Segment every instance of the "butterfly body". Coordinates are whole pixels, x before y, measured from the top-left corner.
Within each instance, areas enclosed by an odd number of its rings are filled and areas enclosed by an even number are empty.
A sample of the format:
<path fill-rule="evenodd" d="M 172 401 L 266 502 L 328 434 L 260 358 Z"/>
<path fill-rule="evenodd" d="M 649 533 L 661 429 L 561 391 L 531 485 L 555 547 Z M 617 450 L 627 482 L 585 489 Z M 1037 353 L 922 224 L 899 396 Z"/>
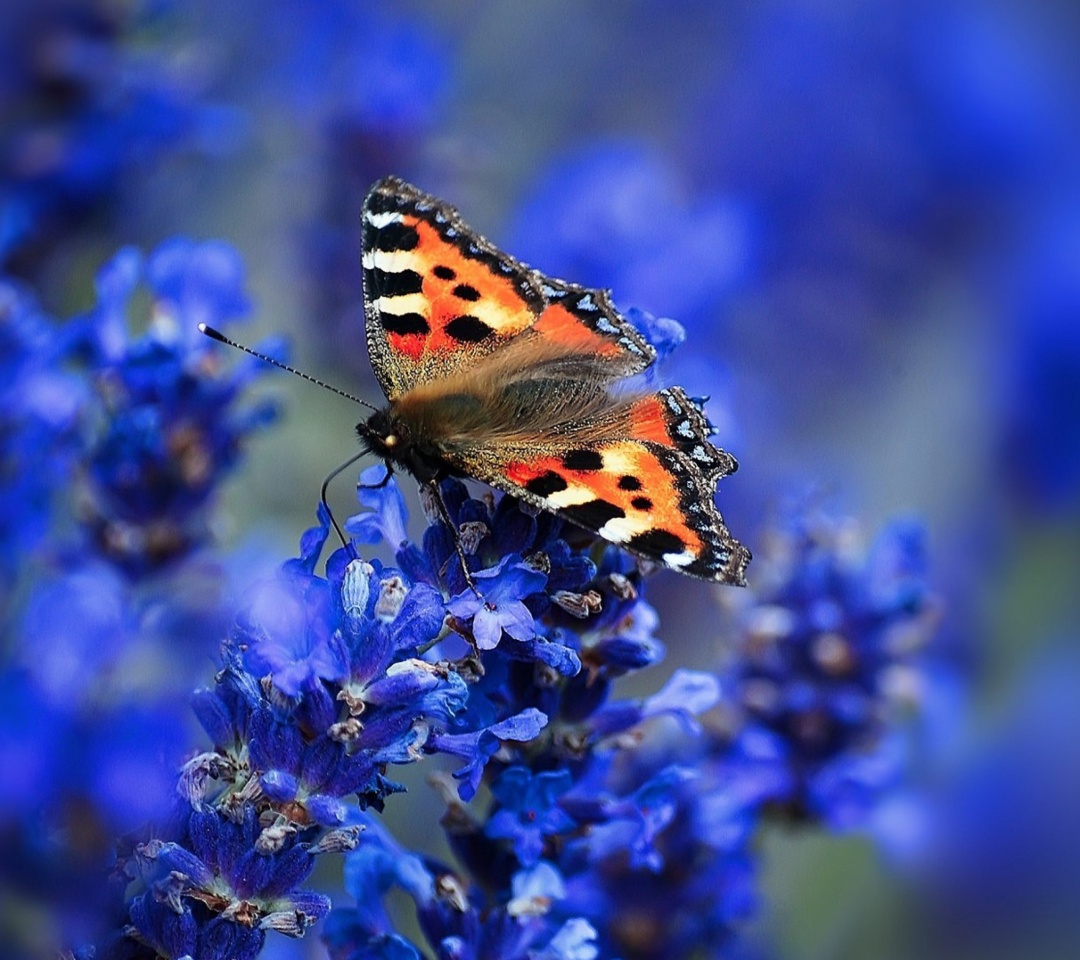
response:
<path fill-rule="evenodd" d="M 655 360 L 655 350 L 615 310 L 605 293 L 546 277 L 504 254 L 464 224 L 453 208 L 396 178 L 377 182 L 365 202 L 363 259 L 367 340 L 373 368 L 390 403 L 356 428 L 370 451 L 431 485 L 448 476 L 472 477 L 570 520 L 643 557 L 701 578 L 741 584 L 750 552 L 729 534 L 712 500 L 716 479 L 735 470 L 736 460 L 708 442 L 709 422 L 679 387 L 651 392 L 633 380 Z"/>

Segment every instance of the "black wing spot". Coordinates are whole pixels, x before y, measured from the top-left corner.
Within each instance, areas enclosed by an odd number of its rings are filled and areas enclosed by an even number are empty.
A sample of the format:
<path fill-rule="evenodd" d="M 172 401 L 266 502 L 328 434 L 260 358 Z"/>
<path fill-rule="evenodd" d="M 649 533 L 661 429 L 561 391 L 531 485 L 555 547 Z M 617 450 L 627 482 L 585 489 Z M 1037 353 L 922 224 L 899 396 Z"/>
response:
<path fill-rule="evenodd" d="M 526 490 L 541 497 L 547 497 L 567 489 L 568 485 L 565 479 L 553 471 L 549 471 L 531 479 L 524 485 Z"/>
<path fill-rule="evenodd" d="M 369 214 L 392 213 L 399 213 L 399 201 L 396 195 L 390 192 L 383 192 L 380 190 L 373 190 L 368 196 L 366 200 L 366 209 Z"/>
<path fill-rule="evenodd" d="M 447 335 L 458 341 L 473 343 L 482 341 L 494 334 L 493 328 L 475 316 L 467 315 L 461 315 L 446 323 L 445 330 Z"/>
<path fill-rule="evenodd" d="M 480 292 L 473 286 L 466 284 L 459 284 L 453 288 L 452 292 L 457 298 L 467 301 L 474 302 L 480 299 Z"/>
<path fill-rule="evenodd" d="M 444 265 L 438 265 L 433 268 L 433 273 L 437 278 L 448 281 L 455 279 L 456 273 L 451 267 Z"/>
<path fill-rule="evenodd" d="M 424 335 L 430 333 L 430 327 L 425 317 L 417 313 L 394 314 L 381 311 L 379 317 L 382 327 L 389 333 L 405 335 L 414 334 Z"/>
<path fill-rule="evenodd" d="M 651 557 L 660 558 L 669 553 L 679 553 L 685 550 L 686 544 L 680 537 L 666 530 L 660 529 L 653 529 L 638 534 L 631 538 L 626 547 L 631 550 Z"/>
<path fill-rule="evenodd" d="M 423 279 L 422 275 L 412 270 L 392 271 L 386 271 L 379 268 L 368 270 L 369 288 L 379 296 L 393 297 L 418 293 L 422 292 Z"/>
<path fill-rule="evenodd" d="M 373 239 L 375 248 L 384 252 L 392 252 L 402 250 L 412 250 L 419 244 L 419 232 L 413 227 L 400 222 L 389 224 L 376 232 Z"/>
<path fill-rule="evenodd" d="M 644 496 L 638 496 L 631 499 L 631 504 L 635 509 L 643 511 L 650 511 L 653 506 L 652 500 Z"/>
<path fill-rule="evenodd" d="M 625 512 L 618 506 L 602 499 L 596 499 L 589 502 L 573 505 L 562 509 L 561 512 L 566 518 L 591 530 L 598 531 L 610 520 L 625 517 Z"/>
<path fill-rule="evenodd" d="M 604 463 L 602 455 L 594 450 L 579 449 L 568 451 L 562 458 L 563 465 L 569 470 L 582 471 L 589 471 L 602 470 Z"/>
<path fill-rule="evenodd" d="M 618 482 L 618 487 L 623 490 L 632 491 L 640 489 L 642 485 L 640 480 L 636 477 L 631 475 L 623 475 Z"/>

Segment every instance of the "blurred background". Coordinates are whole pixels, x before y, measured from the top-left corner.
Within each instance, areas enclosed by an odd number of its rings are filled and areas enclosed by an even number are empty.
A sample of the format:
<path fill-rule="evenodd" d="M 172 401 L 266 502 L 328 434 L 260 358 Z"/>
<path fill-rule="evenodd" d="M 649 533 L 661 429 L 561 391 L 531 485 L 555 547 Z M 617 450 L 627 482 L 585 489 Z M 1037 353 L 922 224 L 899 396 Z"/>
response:
<path fill-rule="evenodd" d="M 1065 0 L 741 0 L 485 2 L 216 2 L 8 0 L 0 13 L 0 253 L 4 274 L 28 285 L 48 313 L 69 317 L 94 303 L 94 272 L 124 244 L 150 250 L 171 236 L 227 240 L 243 257 L 253 309 L 243 340 L 284 334 L 296 366 L 378 402 L 363 343 L 358 209 L 372 181 L 393 172 L 446 199 L 495 244 L 549 274 L 611 290 L 616 303 L 680 321 L 688 341 L 665 362 L 664 379 L 711 398 L 707 410 L 741 469 L 722 484 L 720 503 L 732 532 L 751 546 L 783 498 L 815 492 L 872 532 L 892 515 L 915 515 L 930 529 L 933 586 L 943 601 L 942 645 L 952 687 L 930 715 L 918 782 L 895 806 L 885 842 L 773 828 L 762 837 L 762 906 L 742 945 L 748 957 L 1074 957 L 1080 913 L 1080 337 L 1080 9 Z M 283 421 L 249 445 L 246 464 L 228 481 L 216 533 L 242 556 L 276 564 L 310 525 L 322 477 L 354 451 L 357 409 L 300 381 L 278 376 L 256 388 L 282 400 Z M 650 586 L 671 668 L 713 666 L 724 643 L 713 627 L 724 592 L 663 573 Z M 317 940 L 274 944 L 275 956 L 319 956 Z M 353 511 L 349 482 L 331 494 L 336 514 Z"/>

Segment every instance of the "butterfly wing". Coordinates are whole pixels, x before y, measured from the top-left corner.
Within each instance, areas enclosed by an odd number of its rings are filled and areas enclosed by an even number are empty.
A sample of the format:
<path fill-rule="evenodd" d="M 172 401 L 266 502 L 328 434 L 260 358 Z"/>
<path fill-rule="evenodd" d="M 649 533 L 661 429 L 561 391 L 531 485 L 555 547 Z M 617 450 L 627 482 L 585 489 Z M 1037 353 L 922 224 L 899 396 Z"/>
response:
<path fill-rule="evenodd" d="M 751 552 L 731 535 L 713 501 L 716 480 L 738 468 L 733 457 L 709 443 L 707 419 L 679 387 L 647 395 L 592 422 L 579 423 L 573 431 L 548 436 L 534 444 L 479 444 L 446 451 L 447 460 L 461 471 L 583 527 L 637 555 L 702 579 L 743 585 Z"/>
<path fill-rule="evenodd" d="M 706 418 L 678 387 L 630 400 L 619 400 L 609 389 L 618 381 L 647 369 L 656 352 L 616 311 L 606 293 L 546 277 L 498 250 L 464 223 L 454 208 L 397 178 L 386 178 L 372 187 L 363 209 L 363 262 L 367 340 L 373 368 L 398 420 L 409 424 L 408 435 L 434 452 L 447 467 L 556 513 L 645 558 L 704 579 L 742 584 L 750 552 L 731 536 L 713 502 L 716 480 L 736 469 L 735 459 L 709 444 Z"/>
<path fill-rule="evenodd" d="M 545 277 L 502 252 L 466 225 L 453 207 L 396 178 L 384 178 L 371 189 L 363 209 L 363 268 L 367 342 L 373 367 L 385 395 L 394 401 L 414 388 L 460 374 L 527 332 L 532 339 L 555 341 L 606 361 L 610 380 L 638 372 L 649 365 L 656 355 L 635 329 L 618 315 L 605 293 Z"/>

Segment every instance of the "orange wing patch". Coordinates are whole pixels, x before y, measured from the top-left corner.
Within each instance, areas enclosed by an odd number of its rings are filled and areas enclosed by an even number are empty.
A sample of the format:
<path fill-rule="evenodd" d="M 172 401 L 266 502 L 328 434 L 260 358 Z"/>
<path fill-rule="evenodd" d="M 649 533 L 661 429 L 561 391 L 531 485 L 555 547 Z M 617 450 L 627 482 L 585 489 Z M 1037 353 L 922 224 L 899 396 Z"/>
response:
<path fill-rule="evenodd" d="M 698 577 L 741 582 L 750 553 L 729 535 L 707 489 L 701 485 L 697 471 L 681 453 L 656 443 L 634 440 L 601 442 L 588 448 L 568 450 L 560 455 L 519 460 L 506 464 L 503 476 L 525 497 L 639 555 Z M 492 478 L 493 485 L 507 487 Z"/>
<path fill-rule="evenodd" d="M 537 315 L 511 278 L 493 273 L 485 262 L 465 256 L 458 248 L 443 239 L 432 225 L 411 216 L 402 216 L 391 222 L 402 230 L 376 235 L 375 242 L 400 243 L 404 236 L 412 249 L 370 249 L 364 256 L 373 301 L 379 312 L 379 320 L 393 349 L 416 362 L 426 353 L 444 354 L 492 339 L 512 337 L 533 325 Z"/>
<path fill-rule="evenodd" d="M 461 365 L 474 363 L 533 325 L 546 305 L 536 274 L 471 231 L 460 219 L 453 208 L 393 178 L 378 183 L 368 196 L 363 213 L 363 265 L 368 344 L 383 389 L 392 400 L 418 385 L 443 377 Z"/>
<path fill-rule="evenodd" d="M 619 364 L 618 376 L 628 376 L 642 371 L 656 359 L 655 350 L 635 329 L 618 314 L 604 291 L 594 290 L 543 277 L 542 289 L 547 305 L 532 329 L 536 334 L 568 348 Z"/>
<path fill-rule="evenodd" d="M 707 485 L 712 488 L 718 479 L 737 471 L 737 462 L 731 455 L 715 447 L 709 440 L 712 428 L 699 406 L 679 387 L 665 389 L 634 402 L 630 409 L 631 437 L 663 445 L 680 451 L 700 470 Z"/>

